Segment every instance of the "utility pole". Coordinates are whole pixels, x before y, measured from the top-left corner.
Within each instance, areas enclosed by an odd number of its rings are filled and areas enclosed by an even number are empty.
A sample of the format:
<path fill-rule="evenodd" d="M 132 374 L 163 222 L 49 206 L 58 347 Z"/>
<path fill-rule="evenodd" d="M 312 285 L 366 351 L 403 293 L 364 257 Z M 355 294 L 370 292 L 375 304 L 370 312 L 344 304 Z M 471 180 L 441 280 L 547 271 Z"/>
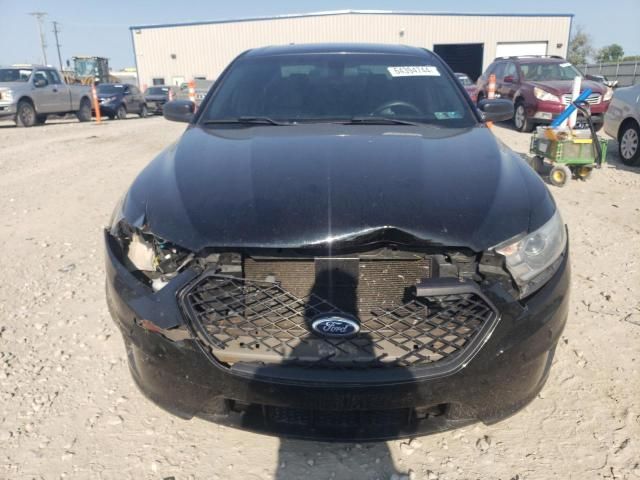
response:
<path fill-rule="evenodd" d="M 47 63 L 46 48 L 47 46 L 46 41 L 42 27 L 43 17 L 48 14 L 45 12 L 32 12 L 28 14 L 35 17 L 38 25 L 38 28 L 42 50 L 44 62 L 45 66 Z"/>
<path fill-rule="evenodd" d="M 53 21 L 53 31 L 55 38 L 58 56 L 59 60 L 60 68 L 60 72 L 64 71 L 63 70 L 63 67 L 61 55 L 59 39 L 58 36 L 59 30 L 58 28 L 59 24 L 57 21 Z"/>

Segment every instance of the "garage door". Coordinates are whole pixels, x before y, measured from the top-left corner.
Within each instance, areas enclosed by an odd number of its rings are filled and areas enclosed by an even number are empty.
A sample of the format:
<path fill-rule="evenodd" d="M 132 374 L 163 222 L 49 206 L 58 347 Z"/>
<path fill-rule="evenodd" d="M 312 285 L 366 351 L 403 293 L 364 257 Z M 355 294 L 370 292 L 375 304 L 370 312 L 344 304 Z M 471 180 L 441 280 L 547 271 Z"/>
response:
<path fill-rule="evenodd" d="M 547 55 L 547 42 L 515 42 L 513 43 L 497 43 L 496 57 L 521 56 L 522 55 Z"/>

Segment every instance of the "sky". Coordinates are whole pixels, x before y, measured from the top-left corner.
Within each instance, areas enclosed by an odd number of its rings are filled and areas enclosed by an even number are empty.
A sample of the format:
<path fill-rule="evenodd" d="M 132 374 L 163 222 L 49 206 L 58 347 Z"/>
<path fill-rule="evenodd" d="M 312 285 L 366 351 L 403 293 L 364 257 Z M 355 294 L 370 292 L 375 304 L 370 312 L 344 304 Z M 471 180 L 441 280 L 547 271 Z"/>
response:
<path fill-rule="evenodd" d="M 52 21 L 60 23 L 60 41 L 63 62 L 75 55 L 92 55 L 109 57 L 111 69 L 135 66 L 128 26 L 135 25 L 228 19 L 345 9 L 477 13 L 571 13 L 575 15 L 573 26 L 580 25 L 591 35 L 594 47 L 598 48 L 616 42 L 623 47 L 626 55 L 640 55 L 640 0 L 617 0 L 610 2 L 599 0 L 531 0 L 525 1 L 463 0 L 447 1 L 437 0 L 354 1 L 314 0 L 237 0 L 224 2 L 201 0 L 155 0 L 151 2 L 138 2 L 130 0 L 0 0 L 0 66 L 15 63 L 41 63 L 42 56 L 36 20 L 27 13 L 37 11 L 46 12 L 44 27 L 48 46 L 46 50 L 48 63 L 58 65 Z"/>

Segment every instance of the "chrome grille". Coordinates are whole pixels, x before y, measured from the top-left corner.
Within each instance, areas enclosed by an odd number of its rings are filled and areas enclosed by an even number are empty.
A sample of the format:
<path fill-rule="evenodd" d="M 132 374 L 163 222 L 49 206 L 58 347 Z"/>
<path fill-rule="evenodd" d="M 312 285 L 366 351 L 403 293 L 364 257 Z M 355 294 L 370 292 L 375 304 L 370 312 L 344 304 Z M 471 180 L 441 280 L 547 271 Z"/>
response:
<path fill-rule="evenodd" d="M 602 97 L 601 94 L 595 93 L 593 93 L 587 97 L 587 103 L 591 105 L 601 104 Z M 572 94 L 566 94 L 562 96 L 562 101 L 564 105 L 569 105 L 572 101 Z"/>

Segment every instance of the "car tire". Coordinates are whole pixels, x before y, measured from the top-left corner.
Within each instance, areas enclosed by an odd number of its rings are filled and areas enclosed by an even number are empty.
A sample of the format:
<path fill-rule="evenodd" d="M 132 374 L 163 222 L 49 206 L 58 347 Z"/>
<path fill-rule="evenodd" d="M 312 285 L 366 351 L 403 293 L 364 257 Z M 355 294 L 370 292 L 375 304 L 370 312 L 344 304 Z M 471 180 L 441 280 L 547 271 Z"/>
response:
<path fill-rule="evenodd" d="M 36 119 L 35 124 L 38 125 L 42 125 L 46 122 L 47 118 L 47 115 L 45 114 L 38 114 L 37 116 L 36 114 Z"/>
<path fill-rule="evenodd" d="M 140 118 L 144 118 L 148 116 L 148 110 L 146 104 L 143 104 L 141 108 L 141 110 L 139 114 Z"/>
<path fill-rule="evenodd" d="M 513 123 L 516 130 L 520 132 L 527 133 L 531 132 L 533 129 L 533 124 L 527 116 L 525 107 L 524 102 L 518 101 L 515 105 L 514 110 Z"/>
<path fill-rule="evenodd" d="M 116 115 L 117 118 L 121 120 L 126 119 L 127 115 L 127 113 L 126 109 L 124 105 L 120 105 L 117 110 Z"/>
<path fill-rule="evenodd" d="M 622 161 L 625 165 L 632 166 L 640 165 L 640 129 L 638 125 L 631 122 L 626 122 L 622 127 L 619 134 L 619 153 Z"/>
<path fill-rule="evenodd" d="M 28 100 L 22 100 L 18 103 L 17 110 L 15 120 L 17 127 L 32 127 L 36 122 L 36 112 L 34 107 L 32 103 Z"/>
<path fill-rule="evenodd" d="M 79 109 L 76 113 L 76 116 L 79 122 L 86 122 L 91 121 L 92 117 L 92 112 L 90 100 L 84 97 L 81 101 Z"/>
<path fill-rule="evenodd" d="M 586 166 L 578 166 L 573 168 L 573 173 L 575 177 L 581 180 L 587 180 L 591 176 L 593 169 L 592 167 Z"/>
<path fill-rule="evenodd" d="M 539 156 L 534 156 L 530 164 L 534 171 L 535 171 L 540 174 L 543 173 L 544 165 L 544 161 L 543 157 Z"/>
<path fill-rule="evenodd" d="M 554 165 L 551 170 L 549 174 L 549 182 L 553 185 L 559 187 L 565 186 L 568 181 L 572 176 L 571 170 L 565 165 Z"/>

